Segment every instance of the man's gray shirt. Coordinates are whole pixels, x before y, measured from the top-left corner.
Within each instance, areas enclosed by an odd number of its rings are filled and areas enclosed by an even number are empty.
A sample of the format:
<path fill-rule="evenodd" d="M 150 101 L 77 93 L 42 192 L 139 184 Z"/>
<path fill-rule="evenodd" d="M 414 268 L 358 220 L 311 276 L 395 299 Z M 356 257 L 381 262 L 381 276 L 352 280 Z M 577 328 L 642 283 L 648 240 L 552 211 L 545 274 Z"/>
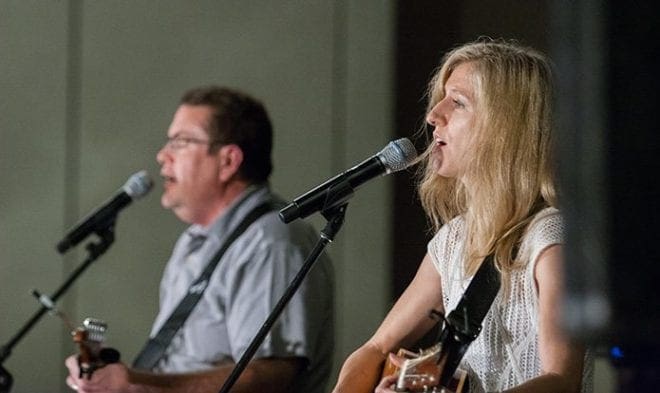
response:
<path fill-rule="evenodd" d="M 276 210 L 262 216 L 245 230 L 226 251 L 215 270 L 201 299 L 171 343 L 154 371 L 165 372 L 201 371 L 226 362 L 237 362 L 286 289 L 297 273 L 319 238 L 313 228 L 301 220 L 288 224 L 281 223 Z M 254 357 L 299 357 L 307 359 L 307 366 L 291 391 L 310 392 L 323 392 L 331 369 L 334 331 L 333 308 L 334 285 L 331 262 L 323 254 L 280 316 Z M 279 201 L 266 186 L 253 186 L 247 190 L 207 229 L 194 224 L 180 236 L 162 277 L 160 288 L 160 310 L 152 328 L 151 337 L 155 335 L 229 234 L 253 208 L 267 201 Z M 205 243 L 189 254 L 190 243 L 199 235 L 206 236 Z"/>

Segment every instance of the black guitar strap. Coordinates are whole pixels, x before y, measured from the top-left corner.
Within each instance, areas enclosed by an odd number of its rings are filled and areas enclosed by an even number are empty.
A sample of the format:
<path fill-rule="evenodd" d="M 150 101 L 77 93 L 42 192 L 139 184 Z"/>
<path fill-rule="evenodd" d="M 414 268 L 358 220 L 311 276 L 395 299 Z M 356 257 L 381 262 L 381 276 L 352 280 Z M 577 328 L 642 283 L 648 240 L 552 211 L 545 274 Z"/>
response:
<path fill-rule="evenodd" d="M 481 331 L 482 323 L 492 304 L 501 286 L 500 275 L 494 264 L 494 255 L 492 254 L 485 258 L 456 307 L 447 317 L 444 329 L 441 334 L 442 352 L 439 362 L 445 362 L 440 379 L 441 385 L 448 386 L 463 356 L 471 343 Z"/>
<path fill-rule="evenodd" d="M 186 295 L 180 302 L 154 337 L 149 339 L 141 351 L 137 356 L 133 363 L 133 367 L 137 369 L 150 370 L 155 366 L 162 357 L 174 336 L 184 323 L 202 296 L 207 286 L 209 280 L 218 263 L 226 251 L 231 245 L 253 222 L 266 213 L 279 208 L 269 201 L 255 207 L 231 233 L 226 239 L 224 243 L 209 262 L 202 273 L 198 277 L 190 286 Z"/>

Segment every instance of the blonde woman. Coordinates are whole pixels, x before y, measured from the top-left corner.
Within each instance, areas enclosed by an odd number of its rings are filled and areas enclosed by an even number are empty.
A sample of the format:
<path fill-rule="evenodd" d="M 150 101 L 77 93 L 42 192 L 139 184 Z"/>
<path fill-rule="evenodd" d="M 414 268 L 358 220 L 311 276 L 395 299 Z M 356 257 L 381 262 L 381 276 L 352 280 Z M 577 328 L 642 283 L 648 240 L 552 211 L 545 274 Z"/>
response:
<path fill-rule="evenodd" d="M 501 288 L 483 322 L 483 330 L 470 346 L 460 366 L 468 372 L 469 392 L 591 392 L 591 357 L 582 347 L 571 342 L 561 329 L 562 267 L 562 221 L 557 208 L 552 166 L 551 75 L 549 64 L 540 53 L 509 42 L 482 41 L 463 45 L 448 53 L 429 86 L 429 101 L 426 120 L 433 130 L 431 143 L 423 157 L 425 168 L 418 192 L 425 210 L 437 231 L 414 279 L 371 339 L 351 355 L 344 363 L 334 392 L 391 392 L 396 377 L 381 378 L 381 368 L 388 355 L 400 348 L 410 347 L 436 323 L 427 316 L 432 308 L 448 314 L 455 306 L 484 258 L 492 253 L 502 282 Z"/>

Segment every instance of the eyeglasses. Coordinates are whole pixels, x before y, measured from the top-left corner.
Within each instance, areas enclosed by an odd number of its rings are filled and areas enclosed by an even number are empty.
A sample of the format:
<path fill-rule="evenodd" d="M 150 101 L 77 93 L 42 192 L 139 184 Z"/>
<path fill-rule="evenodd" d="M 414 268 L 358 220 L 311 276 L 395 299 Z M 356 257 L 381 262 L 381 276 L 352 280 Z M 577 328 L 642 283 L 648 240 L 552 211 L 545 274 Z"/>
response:
<path fill-rule="evenodd" d="M 206 145 L 213 145 L 219 142 L 215 141 L 212 141 L 181 135 L 177 135 L 173 137 L 168 137 L 164 147 L 173 150 L 179 150 L 185 148 L 191 144 Z"/>

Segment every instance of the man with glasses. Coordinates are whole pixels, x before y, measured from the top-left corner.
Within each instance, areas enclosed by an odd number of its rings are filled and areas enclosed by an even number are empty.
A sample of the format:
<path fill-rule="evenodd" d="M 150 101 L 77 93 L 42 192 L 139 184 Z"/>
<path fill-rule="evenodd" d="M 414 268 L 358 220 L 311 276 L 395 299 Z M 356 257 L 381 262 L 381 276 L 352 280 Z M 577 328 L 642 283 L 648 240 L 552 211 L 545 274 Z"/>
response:
<path fill-rule="evenodd" d="M 157 155 L 164 183 L 161 204 L 191 226 L 181 235 L 165 268 L 160 287 L 160 309 L 152 328 L 150 341 L 161 341 L 160 352 L 147 344 L 131 369 L 121 363 L 110 364 L 93 372 L 91 379 L 81 378 L 77 356 L 65 360 L 70 372 L 66 382 L 71 388 L 84 392 L 217 392 L 313 248 L 318 237 L 312 228 L 300 220 L 285 226 L 277 217 L 277 206 L 283 203 L 269 190 L 268 179 L 271 172 L 272 126 L 262 103 L 239 91 L 212 86 L 193 89 L 184 94 L 167 133 L 167 141 Z M 235 385 L 233 391 L 258 392 L 323 392 L 331 368 L 333 337 L 333 281 L 331 263 L 325 256 L 321 256 Z M 175 333 L 163 342 L 162 333 L 172 326 L 172 317 L 184 297 L 202 293 L 198 301 Z M 200 280 L 203 269 L 225 248 L 208 279 Z M 236 232 L 234 241 L 226 241 L 232 232 Z M 260 208 L 266 212 L 254 215 Z"/>

